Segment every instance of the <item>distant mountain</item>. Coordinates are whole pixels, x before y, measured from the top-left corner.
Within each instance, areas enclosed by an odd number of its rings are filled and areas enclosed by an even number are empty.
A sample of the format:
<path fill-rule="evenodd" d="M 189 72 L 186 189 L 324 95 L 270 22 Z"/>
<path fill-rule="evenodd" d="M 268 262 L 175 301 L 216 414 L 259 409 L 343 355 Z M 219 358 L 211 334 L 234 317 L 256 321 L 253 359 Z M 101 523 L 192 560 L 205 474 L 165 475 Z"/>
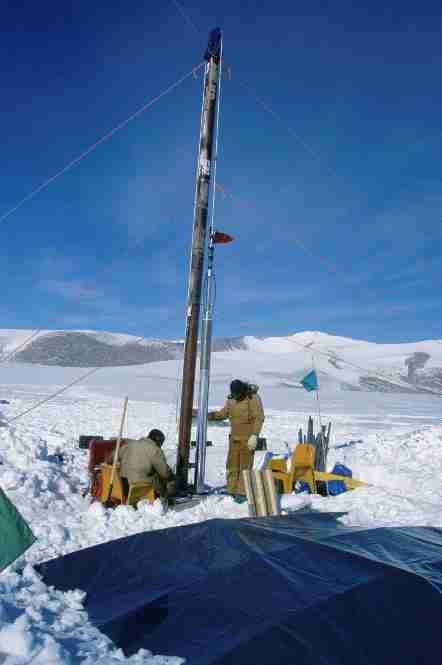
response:
<path fill-rule="evenodd" d="M 14 362 L 67 367 L 109 367 L 144 364 L 164 360 L 170 360 L 181 356 L 183 351 L 183 343 L 179 341 L 141 340 L 135 336 L 89 331 L 41 331 L 35 338 L 30 330 L 0 330 L 0 358 L 6 359 L 12 353 Z M 213 351 L 228 351 L 246 348 L 241 338 L 222 338 L 214 340 Z"/>
<path fill-rule="evenodd" d="M 432 340 L 403 344 L 380 344 L 329 335 L 318 331 L 307 331 L 284 337 L 244 337 L 222 338 L 214 340 L 213 348 L 220 362 L 222 358 L 234 360 L 236 353 L 243 364 L 245 359 L 264 382 L 269 379 L 286 388 L 301 389 L 299 381 L 307 370 L 311 369 L 313 356 L 322 389 L 409 393 L 442 393 L 442 340 Z M 144 364 L 177 359 L 182 356 L 183 345 L 182 341 L 148 340 L 129 335 L 89 331 L 40 331 L 36 337 L 28 330 L 0 330 L 0 360 L 60 367 L 111 367 Z"/>
<path fill-rule="evenodd" d="M 302 389 L 299 382 L 305 372 L 312 367 L 313 359 L 322 389 L 409 393 L 442 394 L 442 340 L 432 340 L 402 344 L 379 344 L 330 335 L 316 331 L 306 331 L 286 337 L 276 337 L 259 339 L 251 337 L 243 338 L 249 351 L 272 353 L 279 366 L 281 357 L 287 357 L 288 372 L 279 372 L 280 380 L 284 385 Z"/>

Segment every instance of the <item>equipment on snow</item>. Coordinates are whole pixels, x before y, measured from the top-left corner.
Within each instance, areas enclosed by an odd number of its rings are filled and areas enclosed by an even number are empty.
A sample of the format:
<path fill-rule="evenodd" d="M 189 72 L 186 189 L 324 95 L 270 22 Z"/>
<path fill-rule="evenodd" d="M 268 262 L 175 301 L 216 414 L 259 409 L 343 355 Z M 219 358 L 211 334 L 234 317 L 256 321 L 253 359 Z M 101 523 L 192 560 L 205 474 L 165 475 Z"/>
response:
<path fill-rule="evenodd" d="M 326 465 L 330 439 L 331 427 L 331 422 L 328 423 L 328 426 L 322 425 L 320 431 L 315 436 L 313 426 L 313 418 L 309 415 L 307 427 L 307 435 L 303 434 L 302 428 L 299 428 L 298 433 L 298 443 L 300 444 L 307 443 L 315 446 L 316 450 L 315 455 L 315 469 L 319 471 L 326 471 Z"/>
<path fill-rule="evenodd" d="M 242 471 L 243 482 L 248 503 L 249 517 L 262 517 L 271 515 L 275 516 L 280 515 L 281 511 L 280 504 L 276 490 L 274 477 L 270 469 L 262 471 L 255 469 L 246 469 Z"/>
<path fill-rule="evenodd" d="M 93 435 L 80 435 L 79 438 L 78 447 L 81 449 L 89 449 L 90 445 L 93 440 L 103 440 L 103 436 Z"/>
<path fill-rule="evenodd" d="M 269 467 L 273 474 L 276 481 L 281 484 L 283 493 L 290 493 L 296 489 L 298 483 L 301 488 L 307 488 L 311 494 L 322 494 L 327 495 L 333 493 L 328 491 L 329 481 L 339 481 L 342 485 L 331 485 L 335 489 L 341 487 L 341 491 L 345 491 L 369 485 L 367 483 L 354 479 L 349 475 L 348 470 L 342 475 L 333 471 L 330 473 L 316 469 L 315 464 L 316 453 L 315 446 L 310 443 L 300 443 L 295 448 L 289 459 L 270 459 L 269 463 Z"/>

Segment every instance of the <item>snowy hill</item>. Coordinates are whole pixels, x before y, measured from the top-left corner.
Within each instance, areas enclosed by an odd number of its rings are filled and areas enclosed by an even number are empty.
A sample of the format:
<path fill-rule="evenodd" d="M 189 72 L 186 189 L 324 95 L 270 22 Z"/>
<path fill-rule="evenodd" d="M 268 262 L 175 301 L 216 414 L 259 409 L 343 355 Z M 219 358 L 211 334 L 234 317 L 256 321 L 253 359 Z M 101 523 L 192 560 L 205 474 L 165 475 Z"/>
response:
<path fill-rule="evenodd" d="M 13 352 L 15 362 L 67 367 L 107 367 L 144 364 L 161 360 L 167 360 L 180 357 L 184 345 L 178 341 L 141 339 L 131 335 L 104 332 L 84 331 L 40 331 L 35 335 L 32 330 L 0 330 L 0 357 L 5 358 Z M 214 350 L 228 350 L 245 348 L 242 338 L 215 340 Z"/>
<path fill-rule="evenodd" d="M 379 344 L 348 338 L 334 336 L 315 331 L 311 332 L 306 331 L 287 337 L 258 339 L 250 337 L 244 338 L 245 345 L 251 351 L 262 353 L 271 353 L 278 362 L 273 363 L 276 371 L 276 365 L 284 365 L 284 357 L 289 360 L 289 371 L 277 371 L 281 384 L 299 386 L 299 380 L 305 371 L 314 364 L 319 375 L 322 388 L 337 390 L 357 390 L 383 392 L 403 392 L 407 393 L 426 392 L 442 393 L 442 341 L 432 340 L 402 344 Z"/>
<path fill-rule="evenodd" d="M 0 349 L 3 356 L 10 354 L 14 349 L 19 348 L 13 357 L 15 362 L 68 367 L 78 367 L 115 366 L 139 364 L 175 358 L 180 354 L 182 344 L 175 342 L 164 342 L 152 340 L 145 340 L 138 342 L 135 336 L 87 331 L 40 331 L 37 336 L 33 336 L 31 331 L 1 330 L 0 335 Z"/>
<path fill-rule="evenodd" d="M 214 342 L 214 365 L 223 377 L 236 375 L 238 364 L 247 368 L 248 378 L 262 383 L 289 388 L 300 388 L 299 379 L 312 367 L 312 357 L 318 373 L 322 389 L 336 391 L 346 390 L 412 393 L 442 393 L 442 343 L 439 339 L 403 344 L 380 344 L 329 335 L 325 333 L 305 331 L 290 336 L 258 338 L 253 336 L 218 339 Z M 183 346 L 181 341 L 139 339 L 132 335 L 87 331 L 40 331 L 35 337 L 30 330 L 0 330 L 0 352 L 5 361 L 15 351 L 12 361 L 21 363 L 59 367 L 120 367 L 132 365 L 140 366 L 161 361 L 175 361 L 165 367 L 161 364 L 151 374 L 176 379 Z"/>

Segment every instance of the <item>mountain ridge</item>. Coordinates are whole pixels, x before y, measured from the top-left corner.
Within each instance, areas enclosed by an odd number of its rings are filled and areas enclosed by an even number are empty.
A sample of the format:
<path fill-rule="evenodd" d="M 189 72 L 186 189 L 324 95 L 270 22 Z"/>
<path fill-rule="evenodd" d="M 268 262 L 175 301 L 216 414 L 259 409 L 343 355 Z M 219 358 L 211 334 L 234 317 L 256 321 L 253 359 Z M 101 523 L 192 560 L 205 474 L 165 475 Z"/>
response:
<path fill-rule="evenodd" d="M 249 357 L 256 357 L 256 363 L 268 373 L 272 371 L 266 368 L 278 365 L 289 367 L 289 372 L 279 372 L 281 381 L 288 387 L 298 387 L 300 374 L 312 363 L 316 364 L 321 384 L 333 386 L 340 390 L 353 390 L 383 392 L 442 393 L 442 342 L 438 340 L 424 340 L 416 342 L 395 344 L 382 344 L 332 335 L 318 331 L 302 331 L 292 335 L 277 337 L 258 337 L 250 336 L 214 339 L 213 353 L 222 353 L 229 357 L 235 352 L 243 352 Z M 161 361 L 176 360 L 182 357 L 183 342 L 179 340 L 144 339 L 128 334 L 79 330 L 59 331 L 43 330 L 34 335 L 30 330 L 5 330 L 0 330 L 0 359 L 23 364 L 65 367 L 119 367 L 131 365 L 143 365 Z"/>

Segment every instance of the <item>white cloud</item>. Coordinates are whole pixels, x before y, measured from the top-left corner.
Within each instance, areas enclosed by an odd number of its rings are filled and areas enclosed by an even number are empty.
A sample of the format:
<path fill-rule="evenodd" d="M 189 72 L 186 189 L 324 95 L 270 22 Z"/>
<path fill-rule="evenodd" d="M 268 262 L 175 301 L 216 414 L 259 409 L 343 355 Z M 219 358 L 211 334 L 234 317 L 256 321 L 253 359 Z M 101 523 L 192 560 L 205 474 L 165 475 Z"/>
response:
<path fill-rule="evenodd" d="M 95 287 L 79 280 L 66 280 L 49 279 L 45 280 L 41 280 L 38 287 L 50 294 L 59 296 L 69 301 L 77 301 L 85 303 L 94 303 L 103 295 Z"/>

